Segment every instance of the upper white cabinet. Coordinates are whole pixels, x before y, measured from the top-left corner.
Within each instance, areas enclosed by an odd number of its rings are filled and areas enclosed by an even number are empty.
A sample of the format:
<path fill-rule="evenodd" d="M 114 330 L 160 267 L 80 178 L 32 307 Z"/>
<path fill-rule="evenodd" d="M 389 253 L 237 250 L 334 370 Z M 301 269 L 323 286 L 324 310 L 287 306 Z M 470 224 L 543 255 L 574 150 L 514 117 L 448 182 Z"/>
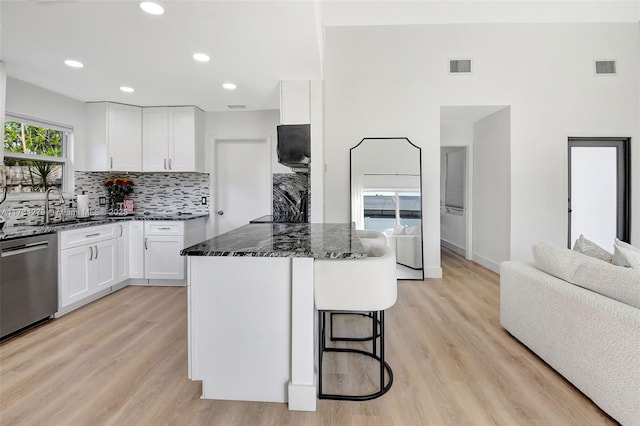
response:
<path fill-rule="evenodd" d="M 280 116 L 281 124 L 306 124 L 311 122 L 311 108 L 310 85 L 310 81 L 281 81 L 280 86 Z"/>
<path fill-rule="evenodd" d="M 204 113 L 196 107 L 150 107 L 143 109 L 143 166 L 142 171 L 204 171 Z"/>
<path fill-rule="evenodd" d="M 142 171 L 142 108 L 134 106 L 104 102 L 86 104 L 87 142 L 87 170 L 96 171 Z"/>

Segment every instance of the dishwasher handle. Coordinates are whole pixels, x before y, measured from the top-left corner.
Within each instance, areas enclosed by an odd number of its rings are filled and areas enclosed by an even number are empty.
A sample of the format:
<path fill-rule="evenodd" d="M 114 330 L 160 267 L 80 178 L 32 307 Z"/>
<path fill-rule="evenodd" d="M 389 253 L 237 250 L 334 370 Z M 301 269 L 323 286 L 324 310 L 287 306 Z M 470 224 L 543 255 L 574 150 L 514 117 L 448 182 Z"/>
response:
<path fill-rule="evenodd" d="M 7 257 L 21 254 L 49 248 L 48 247 L 49 243 L 48 241 L 41 241 L 39 242 L 29 243 L 13 247 L 7 248 L 2 249 L 1 257 Z"/>

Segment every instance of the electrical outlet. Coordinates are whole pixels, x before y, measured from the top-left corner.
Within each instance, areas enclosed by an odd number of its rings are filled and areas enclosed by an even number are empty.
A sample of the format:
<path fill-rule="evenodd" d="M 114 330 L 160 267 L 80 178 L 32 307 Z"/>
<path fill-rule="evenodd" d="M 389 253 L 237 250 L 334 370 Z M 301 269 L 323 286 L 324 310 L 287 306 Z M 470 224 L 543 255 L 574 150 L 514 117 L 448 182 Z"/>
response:
<path fill-rule="evenodd" d="M 101 206 L 105 206 L 106 204 L 106 197 L 99 197 L 99 205 Z"/>
<path fill-rule="evenodd" d="M 203 205 L 207 205 L 207 197 L 205 196 L 204 195 L 201 199 L 201 204 Z"/>

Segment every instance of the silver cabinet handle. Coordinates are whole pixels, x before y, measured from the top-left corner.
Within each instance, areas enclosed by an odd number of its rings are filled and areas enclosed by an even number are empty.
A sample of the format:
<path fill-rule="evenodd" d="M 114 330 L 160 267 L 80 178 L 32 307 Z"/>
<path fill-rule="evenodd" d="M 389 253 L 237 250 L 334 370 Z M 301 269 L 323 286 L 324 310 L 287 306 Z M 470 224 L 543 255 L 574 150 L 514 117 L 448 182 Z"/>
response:
<path fill-rule="evenodd" d="M 146 251 L 148 249 L 147 242 L 148 239 L 146 237 L 144 240 L 144 247 Z"/>
<path fill-rule="evenodd" d="M 168 160 L 168 169 L 171 170 L 172 170 L 172 160 L 170 157 Z"/>
<path fill-rule="evenodd" d="M 217 214 L 221 216 L 224 215 L 224 211 L 220 210 L 216 212 L 218 213 Z"/>
<path fill-rule="evenodd" d="M 93 259 L 93 247 L 90 246 L 89 249 L 90 247 L 90 259 L 88 260 L 92 261 Z"/>
<path fill-rule="evenodd" d="M 167 170 L 167 160 L 168 159 L 164 158 L 163 165 L 164 170 Z"/>
<path fill-rule="evenodd" d="M 114 168 L 113 167 L 113 157 L 110 157 L 110 169 Z"/>
<path fill-rule="evenodd" d="M 99 233 L 92 233 L 94 234 L 89 234 L 85 235 L 85 239 L 86 238 L 98 236 L 101 234 Z"/>
<path fill-rule="evenodd" d="M 119 226 L 120 232 L 119 236 L 122 237 L 123 235 L 123 227 L 120 223 Z"/>
<path fill-rule="evenodd" d="M 98 247 L 96 244 L 95 248 L 96 252 L 95 250 L 95 259 L 98 259 Z"/>
<path fill-rule="evenodd" d="M 169 230 L 172 228 L 168 227 L 160 227 L 156 229 L 160 230 Z"/>

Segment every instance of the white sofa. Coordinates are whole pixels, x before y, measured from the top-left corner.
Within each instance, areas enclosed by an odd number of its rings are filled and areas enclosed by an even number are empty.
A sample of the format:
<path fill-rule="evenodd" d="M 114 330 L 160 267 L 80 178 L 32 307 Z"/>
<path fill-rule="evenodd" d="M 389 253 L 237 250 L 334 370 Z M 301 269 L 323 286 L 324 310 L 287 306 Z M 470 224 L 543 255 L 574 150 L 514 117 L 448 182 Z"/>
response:
<path fill-rule="evenodd" d="M 500 323 L 509 332 L 568 380 L 602 409 L 623 425 L 632 426 L 640 425 L 640 271 L 613 265 L 561 247 L 540 243 L 533 247 L 535 264 L 511 261 L 502 262 L 500 279 Z"/>
<path fill-rule="evenodd" d="M 422 269 L 422 241 L 421 236 L 419 233 L 419 228 L 413 227 L 401 227 L 402 234 L 395 233 L 398 232 L 396 228 L 385 230 L 384 233 L 387 239 L 387 243 L 394 251 L 396 253 L 397 263 L 414 269 Z M 411 228 L 410 232 L 417 232 L 408 234 L 405 230 Z"/>

